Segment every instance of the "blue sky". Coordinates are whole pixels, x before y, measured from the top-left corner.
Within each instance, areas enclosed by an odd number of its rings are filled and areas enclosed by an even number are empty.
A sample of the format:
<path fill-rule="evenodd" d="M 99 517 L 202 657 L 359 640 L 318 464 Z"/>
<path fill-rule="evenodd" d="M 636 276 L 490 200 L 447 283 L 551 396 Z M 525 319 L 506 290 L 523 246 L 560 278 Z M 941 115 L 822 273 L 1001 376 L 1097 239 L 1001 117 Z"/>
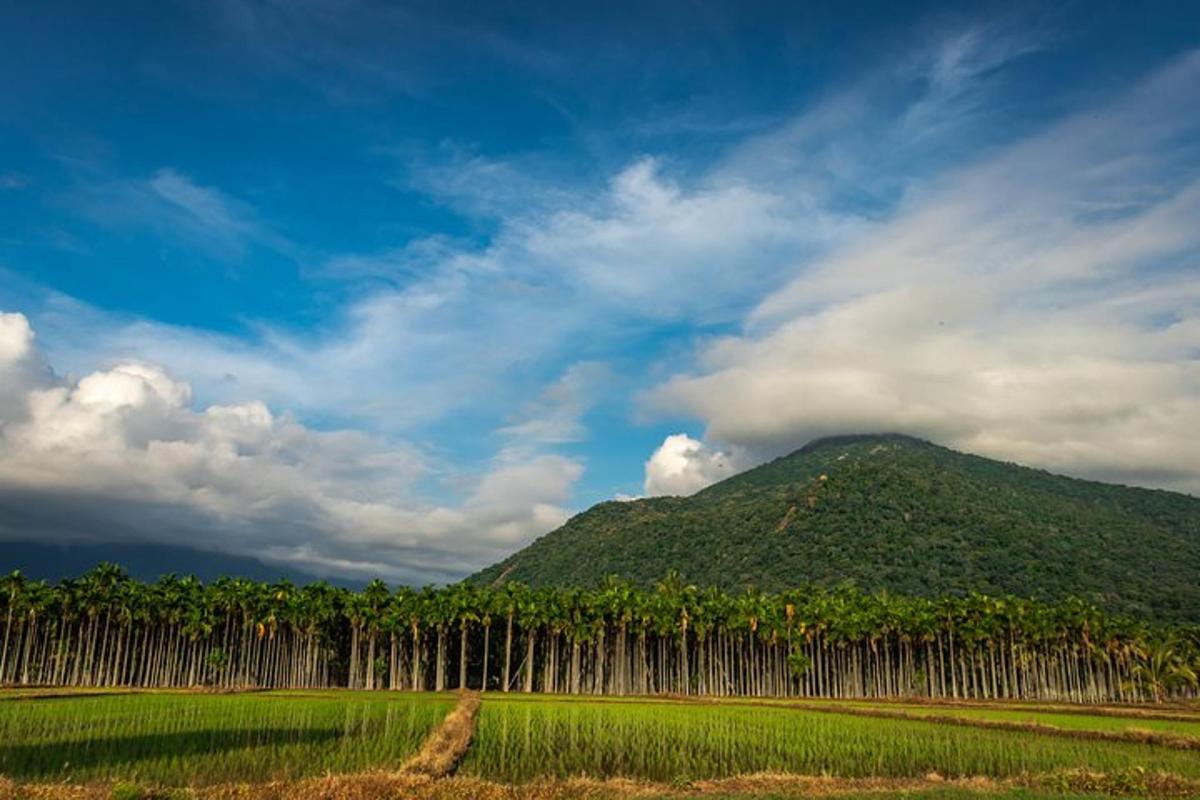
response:
<path fill-rule="evenodd" d="M 333 575 L 448 580 L 491 562 L 596 501 L 626 495 L 686 493 L 824 434 L 893 430 L 1061 472 L 1193 492 L 1200 490 L 1200 344 L 1197 212 L 1200 208 L 1200 14 L 1193 3 L 961 4 L 381 4 L 319 0 L 285 4 L 226 0 L 206 3 L 8 4 L 0 34 L 0 374 L 0 496 L 9 512 L 0 538 L 164 541 L 259 557 Z M 19 506 L 33 498 L 65 510 L 29 525 Z"/>

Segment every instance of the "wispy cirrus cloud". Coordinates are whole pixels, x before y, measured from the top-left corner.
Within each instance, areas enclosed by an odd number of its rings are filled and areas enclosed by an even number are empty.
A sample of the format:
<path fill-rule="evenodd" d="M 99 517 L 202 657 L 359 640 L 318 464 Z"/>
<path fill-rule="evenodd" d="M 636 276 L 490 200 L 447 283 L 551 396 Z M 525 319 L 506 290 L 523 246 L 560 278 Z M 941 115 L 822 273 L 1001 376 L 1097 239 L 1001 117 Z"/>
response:
<path fill-rule="evenodd" d="M 297 248 L 289 239 L 272 228 L 254 207 L 217 187 L 204 185 L 171 167 L 164 167 L 147 176 L 120 179 L 93 175 L 84 176 L 67 197 L 66 203 L 91 221 L 104 226 L 149 232 L 165 240 L 195 248 L 223 260 L 243 259 L 251 247 L 259 246 L 287 255 L 294 255 Z"/>
<path fill-rule="evenodd" d="M 580 441 L 586 434 L 583 416 L 602 400 L 607 392 L 606 384 L 611 383 L 615 377 L 610 366 L 601 362 L 576 362 L 567 368 L 562 375 L 546 386 L 538 396 L 522 408 L 516 421 L 499 429 L 498 433 L 521 447 L 562 444 Z"/>

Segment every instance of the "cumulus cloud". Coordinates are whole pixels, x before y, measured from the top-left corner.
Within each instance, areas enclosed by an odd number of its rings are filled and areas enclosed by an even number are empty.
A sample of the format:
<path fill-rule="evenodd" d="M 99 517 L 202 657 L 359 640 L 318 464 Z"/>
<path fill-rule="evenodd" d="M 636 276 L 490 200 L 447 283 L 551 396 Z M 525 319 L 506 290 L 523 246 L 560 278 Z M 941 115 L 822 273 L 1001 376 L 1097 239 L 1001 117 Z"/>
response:
<path fill-rule="evenodd" d="M 50 376 L 47 368 L 35 354 L 35 334 L 26 317 L 21 314 L 0 312 L 0 435 L 6 426 L 25 420 L 28 413 L 26 393 L 32 388 L 40 388 L 48 383 Z"/>
<path fill-rule="evenodd" d="M 1200 359 L 1200 286 L 1195 279 L 1200 241 L 1200 175 L 1180 167 L 1200 131 L 1200 121 L 1187 111 L 1200 97 L 1200 54 L 1190 54 L 1108 105 L 1086 111 L 925 188 L 902 205 L 898 213 L 831 254 L 801 269 L 790 284 L 769 295 L 748 317 L 746 332 L 706 345 L 695 370 L 679 373 L 649 394 L 649 403 L 674 415 L 683 411 L 705 421 L 709 437 L 770 455 L 824 434 L 894 430 L 924 435 L 949 445 L 1076 474 L 1200 492 Z"/>
<path fill-rule="evenodd" d="M 451 579 L 484 565 L 567 519 L 563 505 L 583 470 L 577 462 L 559 456 L 541 455 L 501 462 L 472 482 L 459 505 L 430 503 L 419 490 L 420 481 L 437 470 L 424 453 L 410 445 L 348 430 L 315 430 L 258 402 L 192 408 L 192 388 L 152 363 L 122 362 L 75 380 L 56 377 L 41 362 L 28 321 L 22 314 L 0 314 L 0 373 L 4 380 L 0 403 L 0 505 L 4 510 L 0 536 L 15 539 L 46 536 L 58 541 L 87 540 L 156 541 L 253 556 L 339 574 L 378 575 L 403 580 Z"/>
<path fill-rule="evenodd" d="M 667 436 L 659 447 L 646 462 L 644 490 L 646 496 L 674 495 L 686 496 L 694 493 L 737 472 L 735 460 L 725 453 L 718 451 L 683 433 Z"/>

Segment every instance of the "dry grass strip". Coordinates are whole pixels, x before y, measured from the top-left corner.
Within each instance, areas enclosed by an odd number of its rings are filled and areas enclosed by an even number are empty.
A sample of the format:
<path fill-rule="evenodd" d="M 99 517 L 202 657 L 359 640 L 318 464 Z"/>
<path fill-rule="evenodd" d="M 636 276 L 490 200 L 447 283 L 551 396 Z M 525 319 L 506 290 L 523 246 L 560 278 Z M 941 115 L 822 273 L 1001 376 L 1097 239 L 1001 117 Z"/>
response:
<path fill-rule="evenodd" d="M 432 778 L 428 776 L 390 772 L 374 772 L 255 784 L 232 784 L 176 789 L 141 787 L 124 784 L 15 783 L 0 776 L 0 800 L 110 800 L 119 796 L 144 800 L 651 800 L 687 800 L 732 795 L 791 800 L 859 795 L 901 796 L 922 791 L 955 790 L 979 795 L 981 800 L 1021 787 L 1057 793 L 1074 792 L 1122 797 L 1200 798 L 1200 781 L 1138 771 L 1111 775 L 1074 770 L 1016 780 L 997 780 L 984 778 L 944 779 L 934 773 L 923 778 L 903 779 L 823 777 L 765 773 L 679 784 L 667 784 L 627 779 L 544 779 L 514 786 L 470 777 Z"/>
<path fill-rule="evenodd" d="M 452 774 L 467 751 L 474 733 L 476 717 L 480 706 L 480 695 L 473 692 L 462 692 L 457 706 L 448 714 L 441 725 L 431 733 L 419 752 L 403 765 L 401 772 L 410 775 L 422 775 L 434 778 L 441 778 Z"/>
<path fill-rule="evenodd" d="M 979 779 L 946 781 L 933 776 L 923 779 L 845 779 L 774 774 L 761 774 L 675 785 L 627 779 L 598 780 L 585 778 L 539 780 L 515 786 L 467 777 L 432 778 L 428 776 L 402 773 L 373 772 L 259 784 L 230 784 L 184 789 L 141 789 L 141 800 L 468 800 L 631 800 L 703 798 L 731 794 L 787 798 L 835 797 L 846 794 L 890 794 L 942 788 L 968 789 L 982 793 L 1000 791 L 1016 784 Z M 17 784 L 0 779 L 0 800 L 109 800 L 120 792 L 120 784 Z"/>

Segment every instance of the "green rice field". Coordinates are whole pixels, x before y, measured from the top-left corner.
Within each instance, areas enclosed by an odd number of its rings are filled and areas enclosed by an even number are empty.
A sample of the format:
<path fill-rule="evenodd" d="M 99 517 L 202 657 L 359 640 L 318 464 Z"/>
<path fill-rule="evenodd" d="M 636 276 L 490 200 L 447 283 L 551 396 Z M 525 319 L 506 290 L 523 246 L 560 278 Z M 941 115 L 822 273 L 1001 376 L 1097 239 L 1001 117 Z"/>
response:
<path fill-rule="evenodd" d="M 352 772 L 380 766 L 400 766 L 456 703 L 451 696 L 330 692 L 319 694 L 256 693 L 231 695 L 177 693 L 89 694 L 70 697 L 14 698 L 0 702 L 0 774 L 23 780 L 73 780 L 120 779 L 162 784 L 192 784 L 231 781 L 286 779 L 329 772 Z"/>
<path fill-rule="evenodd" d="M 663 781 L 718 777 L 766 771 L 851 777 L 918 777 L 934 771 L 949 777 L 977 775 L 1007 777 L 1081 767 L 1108 773 L 1140 767 L 1200 779 L 1200 760 L 1195 753 L 1141 744 L 1074 739 L 1028 733 L 949 726 L 935 722 L 880 719 L 750 705 L 694 705 L 679 703 L 538 702 L 489 699 L 481 711 L 475 740 L 460 771 L 465 773 L 507 782 L 527 781 L 541 776 L 624 776 Z"/>
<path fill-rule="evenodd" d="M 853 778 L 920 778 L 934 772 L 946 777 L 1024 778 L 1080 768 L 1102 773 L 1165 773 L 1200 781 L 1200 753 L 1156 745 L 950 725 L 936 719 L 885 719 L 805 709 L 803 704 L 638 699 L 488 694 L 483 699 L 473 736 L 457 774 L 517 785 L 541 778 L 628 777 L 669 783 L 768 772 Z M 424 741 L 457 702 L 456 695 L 338 691 L 297 691 L 214 694 L 183 692 L 48 692 L 40 694 L 0 692 L 0 775 L 20 781 L 55 782 L 132 781 L 146 785 L 195 786 L 234 782 L 255 782 L 398 768 Z M 1189 734 L 1196 723 L 992 707 L 986 708 L 854 703 L 847 708 L 873 707 L 915 713 L 1050 724 L 1073 730 L 1122 730 L 1126 726 Z M 1015 788 L 1004 796 L 1033 796 Z M 932 796 L 958 796 L 949 788 Z"/>

